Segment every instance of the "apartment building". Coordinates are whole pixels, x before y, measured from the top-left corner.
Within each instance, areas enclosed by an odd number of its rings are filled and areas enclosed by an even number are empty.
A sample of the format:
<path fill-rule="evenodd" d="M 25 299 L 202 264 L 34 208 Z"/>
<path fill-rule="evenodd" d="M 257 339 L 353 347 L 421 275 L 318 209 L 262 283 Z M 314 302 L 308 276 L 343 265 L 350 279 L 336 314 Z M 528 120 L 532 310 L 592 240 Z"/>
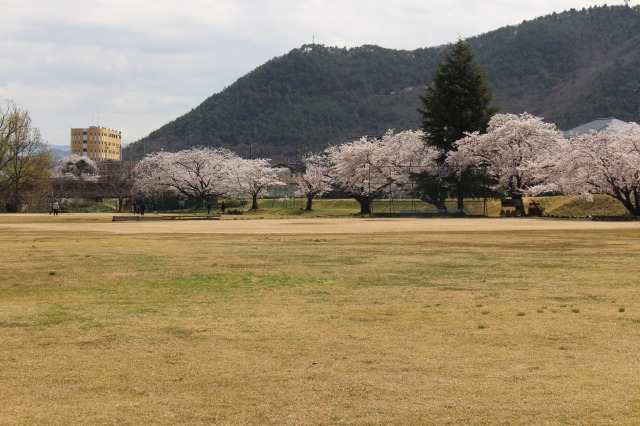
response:
<path fill-rule="evenodd" d="M 122 136 L 120 131 L 100 127 L 92 126 L 88 128 L 71 128 L 71 153 L 89 158 L 96 162 L 100 162 L 110 160 L 121 161 L 121 148 Z"/>

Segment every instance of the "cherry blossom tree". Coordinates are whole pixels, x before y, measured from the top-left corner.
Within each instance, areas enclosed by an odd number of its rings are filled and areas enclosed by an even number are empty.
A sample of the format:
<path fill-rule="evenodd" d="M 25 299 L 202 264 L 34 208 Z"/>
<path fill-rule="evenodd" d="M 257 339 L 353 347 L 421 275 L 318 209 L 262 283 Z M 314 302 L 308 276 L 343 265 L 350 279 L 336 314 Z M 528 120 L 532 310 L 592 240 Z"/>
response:
<path fill-rule="evenodd" d="M 545 123 L 540 117 L 525 113 L 520 115 L 508 114 L 497 114 L 490 120 L 487 132 L 483 134 L 475 132 L 455 142 L 456 150 L 450 152 L 446 161 L 460 173 L 470 168 L 480 169 L 494 179 L 496 189 L 504 191 L 512 198 L 521 200 L 524 194 L 528 189 L 545 183 L 549 178 L 548 170 L 558 161 L 558 157 L 565 149 L 566 141 L 553 123 Z M 516 209 L 524 214 L 524 208 L 521 203 Z"/>
<path fill-rule="evenodd" d="M 285 185 L 280 178 L 281 169 L 270 167 L 268 159 L 243 159 L 236 157 L 233 162 L 228 164 L 229 184 L 229 194 L 238 197 L 252 197 L 252 203 L 251 210 L 256 210 L 259 208 L 258 203 L 258 196 L 265 192 L 267 188 L 276 185 Z"/>
<path fill-rule="evenodd" d="M 59 162 L 62 173 L 68 173 L 79 179 L 86 175 L 95 175 L 98 169 L 96 163 L 92 159 L 74 154 L 63 158 Z"/>
<path fill-rule="evenodd" d="M 172 156 L 171 153 L 167 153 L 160 151 L 146 156 L 136 164 L 133 170 L 133 193 L 140 196 L 146 196 L 155 199 L 163 193 L 179 194 L 179 191 L 172 187 L 167 173 Z"/>
<path fill-rule="evenodd" d="M 58 163 L 59 165 L 58 171 L 51 175 L 51 180 L 54 186 L 58 188 L 59 196 L 63 195 L 65 184 L 75 184 L 76 188 L 76 196 L 83 196 L 86 191 L 86 183 L 92 184 L 97 182 L 99 178 L 97 164 L 92 159 L 75 154 L 61 158 Z"/>
<path fill-rule="evenodd" d="M 427 203 L 434 205 L 440 211 L 447 211 L 446 201 L 450 198 L 459 196 L 462 192 L 463 185 L 455 178 L 457 174 L 457 170 L 449 164 L 445 162 L 438 162 L 437 164 L 422 172 L 413 174 L 415 189 L 414 193 L 419 198 Z M 464 190 L 468 189 L 470 183 L 475 182 L 468 179 L 465 181 Z M 467 191 L 462 194 L 467 196 Z"/>
<path fill-rule="evenodd" d="M 240 158 L 233 152 L 225 149 L 215 148 L 193 148 L 173 153 L 161 151 L 149 155 L 139 162 L 136 168 L 135 190 L 139 193 L 150 195 L 162 192 L 169 192 L 200 200 L 215 196 L 226 195 L 230 189 L 230 178 L 229 171 Z"/>
<path fill-rule="evenodd" d="M 307 200 L 306 207 L 306 211 L 312 211 L 312 207 L 313 199 L 322 195 L 331 190 L 331 179 L 328 175 L 328 167 L 323 162 L 320 156 L 316 155 L 304 157 L 303 162 L 305 166 L 305 171 L 303 175 L 295 179 L 298 186 L 298 190 L 295 194 L 305 196 Z"/>
<path fill-rule="evenodd" d="M 434 166 L 434 160 L 440 154 L 437 150 L 424 144 L 422 132 L 407 131 L 396 134 L 390 131 L 379 139 L 364 137 L 355 141 L 328 148 L 325 152 L 332 185 L 344 191 L 357 200 L 360 205 L 360 214 L 371 214 L 371 201 L 380 195 L 385 188 L 395 184 L 398 189 L 407 188 L 411 182 L 411 174 L 423 171 Z"/>
<path fill-rule="evenodd" d="M 531 194 L 553 191 L 558 191 L 565 194 L 582 194 L 588 197 L 592 194 L 606 194 L 620 201 L 631 215 L 640 216 L 640 125 L 633 123 L 625 129 L 608 129 L 574 137 L 569 140 L 569 146 L 558 157 L 556 166 L 550 172 L 550 183 L 546 185 L 540 185 L 531 189 Z"/>

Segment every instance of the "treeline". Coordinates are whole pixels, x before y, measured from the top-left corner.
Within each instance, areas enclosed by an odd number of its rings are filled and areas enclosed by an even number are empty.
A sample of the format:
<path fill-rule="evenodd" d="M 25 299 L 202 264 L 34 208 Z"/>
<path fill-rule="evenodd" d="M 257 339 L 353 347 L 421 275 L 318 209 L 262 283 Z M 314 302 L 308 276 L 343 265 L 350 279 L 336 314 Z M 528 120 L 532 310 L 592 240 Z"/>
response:
<path fill-rule="evenodd" d="M 313 45 L 302 46 L 257 68 L 221 92 L 212 96 L 188 113 L 167 124 L 131 146 L 132 153 L 125 152 L 125 158 L 141 158 L 143 144 L 147 152 L 160 150 L 175 151 L 194 146 L 230 148 L 243 157 L 268 157 L 278 160 L 294 157 L 364 135 L 380 135 L 392 127 L 397 131 L 420 128 L 420 118 L 416 111 L 425 84 L 432 74 L 443 47 L 434 47 L 405 51 L 369 46 L 348 49 Z M 495 92 L 495 102 L 507 113 L 531 112 L 567 129 L 599 117 L 611 116 L 628 121 L 635 120 L 636 89 L 640 84 L 640 13 L 637 7 L 603 6 L 554 14 L 487 33 L 467 40 L 474 48 Z"/>
<path fill-rule="evenodd" d="M 389 127 L 418 128 L 419 118 L 409 111 L 415 111 L 415 102 L 407 102 L 406 90 L 411 88 L 412 98 L 416 97 L 426 75 L 431 73 L 438 54 L 435 49 L 412 52 L 389 50 L 374 46 L 346 49 L 331 48 L 319 45 L 308 45 L 272 60 L 242 78 L 219 94 L 212 96 L 192 111 L 149 135 L 144 141 L 147 147 L 174 151 L 191 146 L 212 146 L 232 149 L 242 156 L 296 156 L 296 151 L 303 152 L 327 146 L 327 142 L 371 134 L 382 135 Z"/>
<path fill-rule="evenodd" d="M 602 6 L 550 15 L 495 31 L 469 40 L 489 76 L 490 81 L 496 92 L 496 100 L 502 105 L 505 112 L 520 113 L 525 111 L 534 113 L 556 123 L 561 128 L 568 129 L 597 118 L 614 116 L 625 121 L 637 120 L 635 109 L 638 99 L 635 94 L 640 82 L 640 57 L 638 47 L 640 43 L 640 9 L 617 6 Z"/>

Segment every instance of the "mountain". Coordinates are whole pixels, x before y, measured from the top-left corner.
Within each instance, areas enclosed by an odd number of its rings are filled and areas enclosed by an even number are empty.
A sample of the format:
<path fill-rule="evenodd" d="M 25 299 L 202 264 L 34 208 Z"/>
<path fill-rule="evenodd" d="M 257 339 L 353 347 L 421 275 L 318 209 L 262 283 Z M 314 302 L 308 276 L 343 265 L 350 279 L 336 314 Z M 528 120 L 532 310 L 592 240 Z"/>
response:
<path fill-rule="evenodd" d="M 226 147 L 243 156 L 281 159 L 310 151 L 319 151 L 331 145 L 364 135 L 379 135 L 393 127 L 396 131 L 420 128 L 420 117 L 416 110 L 421 106 L 418 96 L 424 92 L 424 83 L 430 79 L 444 46 L 417 49 L 413 51 L 393 50 L 371 45 L 347 49 L 314 44 L 306 45 L 271 60 L 239 79 L 225 90 L 210 97 L 194 109 L 129 146 L 134 157 L 142 157 L 143 144 L 147 153 L 159 150 L 175 151 L 194 146 Z M 495 92 L 494 104 L 502 106 L 502 112 L 519 113 L 526 111 L 556 123 L 559 128 L 571 128 L 596 118 L 613 116 L 626 121 L 637 119 L 635 108 L 640 75 L 640 7 L 603 6 L 557 13 L 466 39 L 474 48 Z"/>
<path fill-rule="evenodd" d="M 71 152 L 70 148 L 64 147 L 48 145 L 51 152 L 52 158 L 54 162 L 62 158 L 71 154 Z"/>

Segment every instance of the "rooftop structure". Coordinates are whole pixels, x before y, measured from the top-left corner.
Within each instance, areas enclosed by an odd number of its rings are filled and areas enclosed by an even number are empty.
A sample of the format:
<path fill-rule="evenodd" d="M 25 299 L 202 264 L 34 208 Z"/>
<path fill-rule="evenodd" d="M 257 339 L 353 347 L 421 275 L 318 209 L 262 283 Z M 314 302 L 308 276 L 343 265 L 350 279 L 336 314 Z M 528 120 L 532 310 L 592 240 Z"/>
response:
<path fill-rule="evenodd" d="M 580 135 L 587 134 L 594 131 L 599 132 L 609 128 L 621 130 L 629 126 L 629 123 L 613 118 L 600 118 L 590 122 L 566 131 L 562 134 L 565 138 L 569 138 Z"/>

